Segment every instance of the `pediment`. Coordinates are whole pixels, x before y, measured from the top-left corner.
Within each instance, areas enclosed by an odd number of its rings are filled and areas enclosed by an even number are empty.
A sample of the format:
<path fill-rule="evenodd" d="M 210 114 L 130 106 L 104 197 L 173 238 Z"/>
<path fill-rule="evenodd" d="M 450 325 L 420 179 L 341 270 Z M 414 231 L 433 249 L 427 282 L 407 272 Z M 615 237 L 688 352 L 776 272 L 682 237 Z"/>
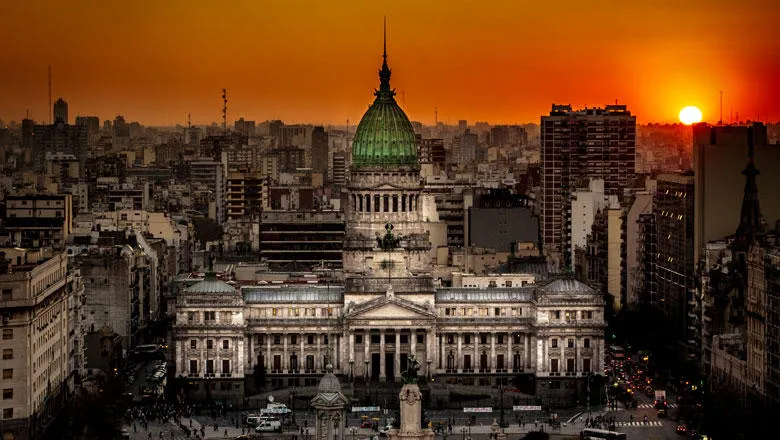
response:
<path fill-rule="evenodd" d="M 423 306 L 398 297 L 393 296 L 391 297 L 382 297 L 357 305 L 345 315 L 349 319 L 381 319 L 385 320 L 389 319 L 408 320 L 433 319 L 435 316 L 434 312 Z"/>
<path fill-rule="evenodd" d="M 388 183 L 384 183 L 377 185 L 370 189 L 377 190 L 402 190 L 406 189 L 406 188 Z"/>

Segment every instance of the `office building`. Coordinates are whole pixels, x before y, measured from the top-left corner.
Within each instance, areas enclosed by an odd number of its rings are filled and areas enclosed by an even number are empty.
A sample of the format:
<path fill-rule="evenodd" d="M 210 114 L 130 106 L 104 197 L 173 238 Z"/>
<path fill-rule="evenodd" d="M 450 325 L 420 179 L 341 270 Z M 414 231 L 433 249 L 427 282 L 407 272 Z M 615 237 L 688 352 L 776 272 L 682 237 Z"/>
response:
<path fill-rule="evenodd" d="M 2 231 L 7 237 L 8 245 L 26 248 L 51 248 L 57 251 L 64 250 L 72 230 L 72 194 L 55 195 L 37 194 L 29 195 L 10 195 L 5 198 L 5 210 L 3 214 Z"/>
<path fill-rule="evenodd" d="M 653 203 L 657 241 L 656 281 L 657 293 L 657 305 L 673 328 L 683 354 L 686 359 L 698 359 L 699 354 L 697 349 L 698 333 L 695 320 L 696 302 L 694 292 L 694 276 L 696 267 L 693 249 L 694 213 L 694 176 L 687 174 L 662 174 L 657 177 L 657 189 Z"/>
<path fill-rule="evenodd" d="M 311 168 L 316 172 L 322 174 L 323 183 L 329 181 L 328 171 L 329 143 L 329 136 L 322 126 L 315 126 L 312 132 L 311 157 Z"/>

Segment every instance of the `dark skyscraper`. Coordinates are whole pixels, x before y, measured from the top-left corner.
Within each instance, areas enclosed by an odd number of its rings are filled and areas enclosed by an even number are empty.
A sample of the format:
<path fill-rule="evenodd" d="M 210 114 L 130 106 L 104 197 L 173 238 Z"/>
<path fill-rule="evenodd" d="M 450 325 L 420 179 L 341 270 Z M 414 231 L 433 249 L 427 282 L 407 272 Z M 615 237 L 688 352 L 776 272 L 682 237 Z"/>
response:
<path fill-rule="evenodd" d="M 322 126 L 315 126 L 312 132 L 311 149 L 311 162 L 313 170 L 316 172 L 322 173 L 323 178 L 323 182 L 328 182 L 328 159 L 329 137 L 327 133 Z"/>
<path fill-rule="evenodd" d="M 64 122 L 62 123 L 68 124 L 68 104 L 60 97 L 53 105 L 53 109 L 54 121 L 55 123 L 60 122 Z"/>
<path fill-rule="evenodd" d="M 694 176 L 689 174 L 663 174 L 658 177 L 657 191 L 653 206 L 655 216 L 657 240 L 657 258 L 655 263 L 658 300 L 657 305 L 672 326 L 677 340 L 683 350 L 680 354 L 692 355 L 696 354 L 696 343 L 698 339 L 695 328 L 694 315 L 696 305 L 693 297 L 695 264 L 693 243 L 694 223 Z"/>
<path fill-rule="evenodd" d="M 586 187 L 591 178 L 604 179 L 606 195 L 620 195 L 634 175 L 635 167 L 636 120 L 624 105 L 609 105 L 604 108 L 589 108 L 573 111 L 570 105 L 553 105 L 550 115 L 541 117 L 541 193 L 539 198 L 541 202 L 542 240 L 544 253 L 561 262 L 560 267 L 569 267 L 571 258 L 568 241 L 568 221 L 571 191 Z"/>

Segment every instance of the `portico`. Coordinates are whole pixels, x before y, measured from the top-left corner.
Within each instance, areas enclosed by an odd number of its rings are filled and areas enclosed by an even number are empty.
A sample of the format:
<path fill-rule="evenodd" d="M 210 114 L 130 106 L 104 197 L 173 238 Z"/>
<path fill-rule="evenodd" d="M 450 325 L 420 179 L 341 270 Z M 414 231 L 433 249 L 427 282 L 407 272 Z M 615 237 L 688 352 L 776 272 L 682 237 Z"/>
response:
<path fill-rule="evenodd" d="M 345 348 L 344 358 L 354 367 L 352 373 L 355 377 L 378 381 L 400 381 L 401 373 L 406 367 L 408 358 L 413 355 L 423 364 L 430 360 L 430 364 L 435 362 L 434 340 L 435 316 L 434 311 L 407 300 L 394 296 L 390 292 L 388 296 L 380 297 L 348 308 L 345 314 L 346 338 L 349 342 Z"/>

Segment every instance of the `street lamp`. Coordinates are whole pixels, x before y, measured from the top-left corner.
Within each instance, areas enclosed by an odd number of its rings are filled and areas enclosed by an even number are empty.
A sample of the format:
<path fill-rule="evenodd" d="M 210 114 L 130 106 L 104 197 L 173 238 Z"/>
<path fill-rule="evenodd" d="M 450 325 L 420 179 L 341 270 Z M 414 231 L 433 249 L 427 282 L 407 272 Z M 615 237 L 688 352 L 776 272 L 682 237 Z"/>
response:
<path fill-rule="evenodd" d="M 431 367 L 432 359 L 429 359 L 426 361 L 427 365 L 428 378 L 431 379 L 432 379 Z"/>
<path fill-rule="evenodd" d="M 350 431 L 352 435 L 352 439 L 355 440 L 357 429 L 357 427 L 353 426 L 349 428 L 349 432 Z"/>
<path fill-rule="evenodd" d="M 500 384 L 498 388 L 500 397 L 500 427 L 504 428 L 505 426 L 504 411 L 504 399 L 503 401 L 504 388 L 503 384 Z"/>
<path fill-rule="evenodd" d="M 370 360 L 366 359 L 364 361 L 364 371 L 365 381 L 368 382 L 369 375 L 368 370 L 369 365 L 369 361 Z"/>
<path fill-rule="evenodd" d="M 462 436 L 462 440 L 465 440 L 466 436 L 466 428 L 465 426 L 461 428 Z"/>
<path fill-rule="evenodd" d="M 294 387 L 291 391 L 291 396 L 292 396 L 291 400 L 292 420 L 293 425 L 296 425 L 295 410 L 295 401 L 296 391 Z"/>
<path fill-rule="evenodd" d="M 354 384 L 354 369 L 353 371 L 354 365 L 354 359 L 349 359 L 350 369 L 350 379 Z"/>

